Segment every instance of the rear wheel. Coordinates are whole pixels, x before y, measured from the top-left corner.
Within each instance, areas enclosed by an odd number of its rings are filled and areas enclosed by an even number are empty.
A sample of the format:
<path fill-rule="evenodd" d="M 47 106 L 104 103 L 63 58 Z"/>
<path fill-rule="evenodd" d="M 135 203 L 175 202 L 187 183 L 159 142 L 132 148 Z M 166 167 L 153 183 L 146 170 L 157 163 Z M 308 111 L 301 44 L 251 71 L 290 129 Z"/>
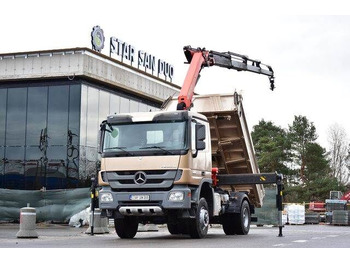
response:
<path fill-rule="evenodd" d="M 232 235 L 236 234 L 241 235 L 247 235 L 250 229 L 250 225 L 251 219 L 250 209 L 248 201 L 244 200 L 241 206 L 240 213 L 236 213 L 226 214 L 223 216 L 222 221 L 223 229 L 226 235 Z"/>
<path fill-rule="evenodd" d="M 205 199 L 206 198 L 201 198 L 196 208 L 195 209 L 195 219 L 191 220 L 190 223 L 189 232 L 191 237 L 194 238 L 204 238 L 207 234 L 209 226 L 209 214 L 208 205 Z"/>
<path fill-rule="evenodd" d="M 134 237 L 136 235 L 138 227 L 138 222 L 137 217 L 127 216 L 126 216 L 123 218 L 114 219 L 114 223 L 116 232 L 119 237 L 125 239 L 130 239 Z"/>
<path fill-rule="evenodd" d="M 241 208 L 241 212 L 238 214 L 234 214 L 235 218 L 234 217 L 234 222 L 236 234 L 241 235 L 247 235 L 250 229 L 251 218 L 250 209 L 248 201 L 244 200 L 242 203 Z"/>
<path fill-rule="evenodd" d="M 234 221 L 234 214 L 225 214 L 224 216 L 223 214 L 222 222 L 223 230 L 226 235 L 232 235 L 236 234 L 235 230 Z"/>

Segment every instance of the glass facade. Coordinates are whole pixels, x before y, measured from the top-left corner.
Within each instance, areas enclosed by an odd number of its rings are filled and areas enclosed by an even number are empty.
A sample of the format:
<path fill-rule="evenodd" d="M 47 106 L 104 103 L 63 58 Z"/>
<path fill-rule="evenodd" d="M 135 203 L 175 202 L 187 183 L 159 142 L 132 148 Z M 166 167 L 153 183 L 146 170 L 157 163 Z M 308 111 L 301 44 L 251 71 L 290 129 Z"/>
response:
<path fill-rule="evenodd" d="M 99 125 L 109 114 L 157 110 L 156 106 L 150 103 L 138 101 L 136 98 L 84 82 L 77 81 L 71 82 L 63 81 L 24 85 L 14 84 L 0 84 L 0 188 L 34 190 L 43 188 L 50 189 L 59 189 L 83 187 L 90 186 L 90 177 L 95 175 L 99 168 L 99 157 L 97 150 Z"/>

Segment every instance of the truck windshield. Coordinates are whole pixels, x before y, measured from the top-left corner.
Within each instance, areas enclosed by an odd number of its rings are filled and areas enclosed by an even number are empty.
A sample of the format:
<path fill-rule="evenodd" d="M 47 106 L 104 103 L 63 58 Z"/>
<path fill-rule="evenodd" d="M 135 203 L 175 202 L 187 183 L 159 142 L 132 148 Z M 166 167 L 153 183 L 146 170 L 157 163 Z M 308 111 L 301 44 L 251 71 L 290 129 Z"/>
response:
<path fill-rule="evenodd" d="M 119 124 L 114 124 L 106 127 L 104 138 L 103 151 L 104 155 L 125 155 L 132 156 L 139 155 L 168 154 L 179 154 L 188 148 L 187 143 L 186 126 L 186 122 L 182 121 L 180 122 L 151 122 Z"/>

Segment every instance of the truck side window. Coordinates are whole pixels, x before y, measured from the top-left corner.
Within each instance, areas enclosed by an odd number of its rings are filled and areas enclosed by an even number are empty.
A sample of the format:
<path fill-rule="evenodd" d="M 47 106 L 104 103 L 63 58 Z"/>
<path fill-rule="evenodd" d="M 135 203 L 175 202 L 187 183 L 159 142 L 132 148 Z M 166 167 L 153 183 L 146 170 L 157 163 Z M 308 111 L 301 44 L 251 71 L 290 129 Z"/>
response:
<path fill-rule="evenodd" d="M 195 133 L 196 122 L 193 122 L 192 120 L 191 125 L 191 146 L 192 154 L 196 154 L 196 131 Z"/>

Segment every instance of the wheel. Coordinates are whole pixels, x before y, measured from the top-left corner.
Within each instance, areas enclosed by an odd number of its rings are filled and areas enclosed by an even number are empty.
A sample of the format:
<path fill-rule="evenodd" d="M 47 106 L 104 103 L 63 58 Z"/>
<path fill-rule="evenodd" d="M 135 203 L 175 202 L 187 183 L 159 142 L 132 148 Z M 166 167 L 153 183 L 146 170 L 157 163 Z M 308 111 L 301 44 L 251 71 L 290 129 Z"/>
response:
<path fill-rule="evenodd" d="M 173 235 L 180 234 L 182 233 L 179 227 L 179 224 L 167 223 L 167 226 L 169 233 Z"/>
<path fill-rule="evenodd" d="M 251 218 L 250 209 L 248 201 L 244 200 L 242 203 L 241 208 L 241 212 L 238 214 L 234 214 L 234 221 L 233 221 L 236 233 L 236 234 L 241 235 L 247 235 L 250 229 Z"/>
<path fill-rule="evenodd" d="M 191 237 L 199 239 L 200 238 L 204 238 L 207 234 L 209 226 L 209 216 L 208 205 L 205 199 L 206 198 L 201 198 L 198 204 L 195 209 L 195 219 L 191 220 L 190 223 L 189 232 Z"/>
<path fill-rule="evenodd" d="M 247 235 L 250 229 L 250 224 L 251 220 L 250 213 L 250 208 L 248 202 L 244 199 L 241 206 L 240 213 L 235 213 L 225 214 L 222 219 L 222 221 L 223 229 L 226 235 L 232 235 L 236 234 L 241 235 Z"/>
<path fill-rule="evenodd" d="M 189 234 L 188 225 L 187 221 L 183 221 L 179 223 L 167 223 L 167 227 L 170 234 L 174 235 L 181 234 Z"/>
<path fill-rule="evenodd" d="M 236 234 L 234 223 L 234 214 L 225 214 L 224 216 L 223 214 L 222 222 L 223 230 L 226 235 L 232 235 Z"/>
<path fill-rule="evenodd" d="M 114 223 L 116 232 L 119 237 L 125 239 L 130 239 L 134 237 L 136 235 L 138 227 L 138 221 L 136 217 L 128 216 L 126 216 L 123 218 L 114 219 Z"/>

